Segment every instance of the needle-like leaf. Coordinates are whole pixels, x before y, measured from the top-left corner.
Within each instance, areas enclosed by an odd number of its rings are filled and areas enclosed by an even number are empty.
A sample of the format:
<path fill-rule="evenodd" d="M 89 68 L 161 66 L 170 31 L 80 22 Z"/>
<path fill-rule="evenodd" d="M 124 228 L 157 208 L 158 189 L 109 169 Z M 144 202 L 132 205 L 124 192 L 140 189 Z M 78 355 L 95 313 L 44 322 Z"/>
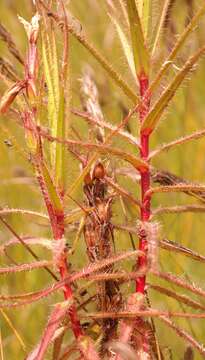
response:
<path fill-rule="evenodd" d="M 132 46 L 134 58 L 136 73 L 139 78 L 142 74 L 148 76 L 149 72 L 149 55 L 145 44 L 145 40 L 144 36 L 141 22 L 135 0 L 126 0 L 127 7 L 129 19 L 131 37 L 132 41 Z"/>
<path fill-rule="evenodd" d="M 141 132 L 149 134 L 153 132 L 157 125 L 166 108 L 167 107 L 182 83 L 189 73 L 193 68 L 194 65 L 198 62 L 199 58 L 203 55 L 205 51 L 205 47 L 203 47 L 197 51 L 194 55 L 190 57 L 183 67 L 164 91 L 163 93 L 154 105 L 146 117 L 142 124 L 141 131 Z"/>

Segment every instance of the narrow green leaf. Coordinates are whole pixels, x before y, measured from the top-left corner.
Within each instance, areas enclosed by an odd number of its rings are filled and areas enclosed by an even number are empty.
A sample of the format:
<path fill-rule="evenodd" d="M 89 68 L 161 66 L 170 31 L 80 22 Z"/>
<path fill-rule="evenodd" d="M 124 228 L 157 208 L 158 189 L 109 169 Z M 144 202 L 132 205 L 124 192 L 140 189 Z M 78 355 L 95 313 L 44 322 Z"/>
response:
<path fill-rule="evenodd" d="M 143 74 L 148 75 L 149 71 L 149 57 L 145 42 L 144 36 L 141 23 L 140 18 L 137 7 L 135 1 L 136 0 L 126 0 L 129 19 L 130 27 L 130 31 L 131 35 L 133 52 L 135 64 L 136 72 L 139 78 L 140 74 Z"/>
<path fill-rule="evenodd" d="M 171 241 L 167 239 L 163 239 L 163 240 L 159 242 L 160 247 L 163 249 L 177 253 L 179 253 L 185 256 L 189 257 L 193 260 L 194 260 L 205 263 L 205 256 L 202 255 L 198 253 L 191 249 L 181 245 L 181 244 Z"/>
<path fill-rule="evenodd" d="M 87 175 L 91 168 L 94 162 L 98 160 L 99 154 L 95 152 L 91 158 L 88 163 L 77 178 L 70 187 L 66 193 L 66 194 L 68 197 L 74 193 L 77 189 L 83 182 L 86 175 Z"/>
<path fill-rule="evenodd" d="M 142 27 L 143 25 L 145 39 L 147 39 L 149 31 L 149 28 L 151 16 L 151 7 L 152 1 L 150 0 L 143 0 L 143 5 L 142 22 Z"/>
<path fill-rule="evenodd" d="M 78 142 L 79 146 L 97 151 L 92 157 L 85 168 L 83 170 L 80 175 L 68 190 L 67 194 L 68 196 L 74 193 L 78 186 L 83 182 L 84 178 L 87 174 L 91 168 L 93 163 L 98 159 L 99 153 L 108 155 L 111 154 L 120 158 L 128 162 L 134 166 L 134 168 L 142 171 L 147 169 L 148 168 L 148 164 L 146 162 L 139 158 L 131 154 L 124 152 L 123 150 L 111 148 L 110 146 L 99 145 L 95 144 L 85 144 Z"/>
<path fill-rule="evenodd" d="M 92 55 L 107 73 L 117 86 L 123 91 L 126 96 L 132 100 L 135 104 L 139 102 L 139 99 L 136 93 L 127 83 L 118 72 L 115 71 L 113 67 L 107 60 L 107 59 L 102 56 L 99 52 L 93 45 L 92 43 L 88 41 L 86 37 L 81 35 L 77 33 L 76 32 L 73 28 L 69 27 L 69 30 L 79 41 Z"/>
<path fill-rule="evenodd" d="M 160 146 L 151 152 L 149 156 L 149 160 L 161 153 L 161 152 L 166 151 L 166 152 L 170 150 L 170 149 L 174 149 L 177 147 L 175 146 L 181 145 L 188 142 L 192 140 L 196 140 L 200 139 L 205 136 L 205 129 L 201 129 L 203 130 L 199 130 L 191 134 L 177 139 L 170 142 L 171 143 L 166 143 Z"/>
<path fill-rule="evenodd" d="M 107 155 L 111 154 L 128 162 L 134 166 L 137 170 L 145 170 L 148 168 L 148 164 L 144 161 L 142 159 L 138 158 L 130 153 L 126 153 L 125 151 L 118 148 L 115 148 L 108 146 L 96 144 L 94 144 L 90 146 L 90 147 L 97 150 L 99 152 L 103 154 L 107 154 Z"/>
<path fill-rule="evenodd" d="M 134 166 L 135 169 L 143 171 L 144 170 L 146 171 L 148 168 L 148 164 L 140 158 L 139 158 L 135 156 L 130 153 L 125 152 L 123 149 L 118 148 L 114 148 L 108 145 L 101 144 L 85 143 L 76 141 L 75 144 L 85 149 L 90 150 L 94 150 L 98 152 L 109 156 L 110 154 L 115 156 L 130 163 L 130 164 Z"/>
<path fill-rule="evenodd" d="M 94 153 L 93 155 L 86 166 L 83 170 L 79 177 L 77 178 L 68 191 L 69 194 L 73 193 L 77 188 L 83 181 L 84 178 L 91 168 L 93 163 L 98 159 L 98 153 Z M 129 113 L 123 120 L 111 133 L 107 135 L 105 139 L 104 144 L 110 143 L 110 142 L 114 136 L 116 136 L 118 133 L 127 123 L 136 110 L 137 106 L 135 106 L 133 110 L 129 112 Z"/>
<path fill-rule="evenodd" d="M 64 161 L 65 149 L 63 145 L 58 143 L 57 145 L 56 143 L 56 149 L 55 170 L 55 176 L 56 182 L 62 189 L 63 187 L 63 179 L 62 179 L 64 167 Z M 58 115 L 57 120 L 57 130 L 56 135 L 53 136 L 63 139 L 64 139 L 65 131 L 65 123 L 64 118 L 65 106 L 64 95 L 64 91 L 63 86 L 60 92 L 60 99 Z"/>
<path fill-rule="evenodd" d="M 132 100 L 135 104 L 139 102 L 139 99 L 136 93 L 130 87 L 127 83 L 122 77 L 121 75 L 114 70 L 112 66 L 106 58 L 102 56 L 99 52 L 94 46 L 87 38 L 85 33 L 82 31 L 78 29 L 71 23 L 68 24 L 68 29 L 69 31 L 82 45 L 84 47 L 89 51 L 96 60 L 108 74 L 113 81 L 114 81 L 116 85 L 120 87 L 122 91 L 126 94 L 126 96 Z M 46 11 L 48 11 L 52 17 L 57 23 L 62 24 L 62 18 L 56 14 L 53 13 L 50 8 L 46 5 L 44 1 L 40 0 L 39 1 L 40 3 Z"/>
<path fill-rule="evenodd" d="M 110 18 L 113 23 L 115 27 L 121 43 L 122 47 L 123 50 L 128 64 L 132 74 L 133 75 L 135 80 L 136 80 L 136 76 L 135 67 L 133 56 L 130 45 L 126 36 L 119 22 L 115 17 L 110 14 L 109 13 Z"/>
<path fill-rule="evenodd" d="M 44 68 L 48 90 L 48 114 L 50 130 L 53 137 L 58 137 L 63 139 L 65 135 L 65 127 L 64 120 L 65 106 L 64 85 L 60 86 L 60 76 L 58 56 L 55 33 L 53 28 L 51 28 L 51 34 L 46 34 L 45 30 L 42 39 L 42 53 Z M 53 171 L 55 182 L 59 188 L 64 188 L 64 178 L 63 180 L 64 172 L 64 160 L 65 150 L 63 146 L 54 142 L 50 144 L 50 154 L 51 164 Z"/>
<path fill-rule="evenodd" d="M 161 67 L 161 68 L 156 77 L 153 81 L 150 86 L 150 90 L 152 94 L 154 90 L 155 90 L 159 83 L 161 79 L 165 74 L 168 69 L 173 65 L 173 62 L 176 58 L 179 52 L 183 46 L 187 39 L 198 24 L 201 18 L 205 13 L 205 5 L 203 5 L 198 11 L 194 17 L 191 20 L 179 38 L 170 54 Z"/>
<path fill-rule="evenodd" d="M 201 194 L 200 193 L 205 191 L 205 185 L 199 185 L 183 183 L 180 183 L 176 185 L 168 185 L 151 188 L 145 193 L 145 197 L 147 197 L 153 194 L 160 193 L 180 192 L 191 193 L 197 193 Z"/>
<path fill-rule="evenodd" d="M 140 141 L 139 139 L 135 137 L 127 131 L 125 130 L 117 129 L 117 126 L 112 125 L 112 124 L 107 121 L 102 120 L 104 119 L 99 119 L 95 117 L 94 117 L 86 112 L 84 112 L 74 109 L 72 109 L 71 112 L 77 116 L 84 118 L 86 121 L 92 125 L 96 125 L 101 128 L 104 129 L 108 129 L 112 131 L 112 132 L 116 132 L 118 135 L 119 136 L 125 139 L 130 143 L 135 146 L 139 148 L 140 148 Z"/>
<path fill-rule="evenodd" d="M 148 168 L 148 164 L 144 161 L 142 159 L 138 158 L 131 154 L 127 153 L 120 149 L 113 148 L 109 146 L 104 145 L 92 144 L 77 142 L 75 143 L 84 148 L 97 151 L 92 157 L 89 161 L 87 165 L 83 170 L 80 175 L 72 185 L 69 189 L 67 193 L 69 195 L 73 194 L 73 193 L 83 181 L 85 177 L 91 168 L 93 163 L 98 159 L 99 155 L 99 153 L 106 154 L 108 155 L 111 154 L 120 158 L 128 162 L 134 166 L 134 168 L 142 171 L 147 169 Z"/>
<path fill-rule="evenodd" d="M 141 131 L 141 132 L 149 134 L 155 129 L 160 119 L 164 112 L 164 111 L 168 105 L 183 81 L 203 54 L 205 51 L 205 47 L 204 47 L 200 49 L 199 49 L 193 56 L 188 59 L 184 66 L 178 73 L 170 84 L 165 90 L 158 100 L 154 105 L 142 124 Z"/>
<path fill-rule="evenodd" d="M 51 70 L 51 62 L 50 64 L 51 55 L 49 55 L 51 49 L 51 45 L 47 36 L 47 43 L 43 35 L 42 42 L 42 56 L 46 81 L 48 90 L 48 112 L 49 126 L 51 130 L 52 134 L 56 134 L 57 130 L 58 129 L 54 128 L 55 124 L 57 125 L 57 105 L 53 84 Z M 50 144 L 50 154 L 51 162 L 52 166 L 55 166 L 55 154 L 56 144 Z"/>
<path fill-rule="evenodd" d="M 156 33 L 153 45 L 152 52 L 152 58 L 155 53 L 155 51 L 157 47 L 159 41 L 163 26 L 166 17 L 168 6 L 169 8 L 170 0 L 165 0 L 164 3 L 160 17 L 159 21 L 158 21 Z"/>
<path fill-rule="evenodd" d="M 63 212 L 63 207 L 60 199 L 56 188 L 50 174 L 48 169 L 45 163 L 41 163 L 40 166 L 41 171 L 48 193 L 50 200 L 55 210 Z"/>
<path fill-rule="evenodd" d="M 51 69 L 52 73 L 51 75 L 51 79 L 53 83 L 53 87 L 56 105 L 57 109 L 59 105 L 60 90 L 59 73 L 58 57 L 57 48 L 54 30 L 52 29 L 51 33 L 50 50 L 52 58 L 51 59 Z"/>
<path fill-rule="evenodd" d="M 149 284 L 149 287 L 171 298 L 176 299 L 179 303 L 181 302 L 189 306 L 198 310 L 205 310 L 205 306 L 202 304 L 191 299 L 187 296 L 182 294 L 179 294 L 174 291 L 161 286 Z"/>

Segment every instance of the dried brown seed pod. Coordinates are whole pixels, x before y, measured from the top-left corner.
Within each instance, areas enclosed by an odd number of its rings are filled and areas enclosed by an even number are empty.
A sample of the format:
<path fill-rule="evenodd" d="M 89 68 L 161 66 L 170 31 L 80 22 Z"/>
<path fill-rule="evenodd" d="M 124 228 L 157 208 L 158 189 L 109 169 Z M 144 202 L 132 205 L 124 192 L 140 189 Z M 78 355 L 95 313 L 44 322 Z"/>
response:
<path fill-rule="evenodd" d="M 91 185 L 92 181 L 90 173 L 87 173 L 84 178 L 84 183 L 87 185 Z"/>
<path fill-rule="evenodd" d="M 94 168 L 93 173 L 93 179 L 103 179 L 105 176 L 105 169 L 103 165 L 101 164 L 103 163 L 97 163 Z"/>

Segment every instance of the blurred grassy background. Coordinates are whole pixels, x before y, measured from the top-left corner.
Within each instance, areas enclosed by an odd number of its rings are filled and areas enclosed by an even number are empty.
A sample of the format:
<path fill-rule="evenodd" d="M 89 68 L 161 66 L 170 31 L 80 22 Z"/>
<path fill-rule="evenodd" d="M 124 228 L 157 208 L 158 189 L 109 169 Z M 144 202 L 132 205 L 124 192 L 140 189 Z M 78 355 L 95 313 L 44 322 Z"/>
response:
<path fill-rule="evenodd" d="M 40 211 L 45 211 L 40 193 L 33 177 L 32 169 L 27 159 L 27 153 L 22 154 L 16 146 L 8 147 L 4 141 L 8 140 L 13 141 L 12 135 L 25 150 L 24 138 L 22 130 L 13 118 L 2 116 L 0 126 L 0 207 L 24 208 Z M 180 90 L 168 110 L 166 115 L 152 138 L 151 148 L 204 127 L 205 97 L 204 85 L 205 81 L 205 63 L 203 58 L 187 85 Z M 134 89 L 135 85 L 129 71 L 116 35 L 107 15 L 104 0 L 71 0 L 70 5 L 73 12 L 87 32 L 88 36 L 105 57 L 110 60 L 115 68 L 120 71 Z M 114 85 L 96 62 L 76 40 L 72 38 L 71 48 L 73 105 L 79 105 L 79 81 L 84 64 L 89 63 L 93 68 L 100 95 L 100 99 L 105 116 L 111 122 L 117 124 L 122 117 L 122 107 L 129 109 L 132 105 Z M 155 159 L 153 165 L 160 169 L 168 170 L 191 181 L 204 183 L 205 165 L 204 158 L 205 138 L 176 148 L 168 153 L 164 153 Z M 200 253 L 205 255 L 204 244 L 204 214 L 160 215 L 159 220 L 168 239 L 178 242 Z M 5 311 L 25 343 L 27 353 L 37 343 L 42 329 L 45 325 L 52 304 L 62 298 L 60 294 L 39 303 L 20 309 Z M 17 18 L 17 13 L 29 20 L 33 12 L 31 1 L 25 0 L 0 0 L 0 21 L 12 34 L 21 52 L 26 54 L 26 37 L 24 31 Z M 1 294 L 18 293 L 38 290 L 52 281 L 44 270 L 23 274 L 1 277 Z M 204 266 L 179 255 L 173 255 L 161 250 L 160 255 L 160 263 L 162 268 L 180 275 L 189 277 L 197 284 L 204 288 Z M 182 359 L 184 350 L 186 346 L 182 340 L 158 321 L 156 321 L 157 332 L 161 346 L 165 350 L 167 359 Z M 11 215 L 6 218 L 18 234 L 35 236 L 50 237 L 50 231 L 45 224 L 37 223 L 25 216 L 17 215 Z M 5 354 L 5 359 L 14 360 L 24 358 L 25 352 L 0 312 L 0 323 Z M 199 46 L 205 43 L 204 30 L 205 18 L 200 25 L 185 47 L 182 55 L 179 60 L 179 66 L 183 64 L 188 54 Z M 192 203 L 197 201 L 183 194 L 154 195 L 152 206 Z M 173 18 L 176 35 L 183 30 L 188 14 L 188 1 L 179 0 L 173 10 Z M 176 320 L 176 323 L 188 331 L 200 341 L 205 343 L 205 322 L 197 320 Z M 164 297 L 150 290 L 152 305 L 164 310 L 169 309 L 181 311 L 183 307 L 175 301 Z M 154 62 L 154 72 L 160 65 L 160 61 L 168 50 L 165 43 L 173 43 L 175 39 L 173 34 L 165 33 L 161 42 L 158 55 Z M 18 262 L 31 261 L 31 257 L 19 246 L 8 253 Z M 74 262 L 74 269 L 84 264 L 85 256 L 85 249 L 82 238 Z M 22 75 L 22 69 L 10 55 L 2 41 L 0 41 L 0 53 L 14 65 L 18 72 Z M 117 247 L 122 249 L 130 247 L 129 238 L 117 231 L 116 236 Z M 68 157 L 68 180 L 70 185 L 79 170 L 78 164 L 72 161 L 72 167 Z M 80 120 L 73 116 L 72 121 L 83 136 L 88 127 Z M 163 0 L 155 0 L 153 4 L 154 24 L 157 20 Z M 115 221 L 124 222 L 121 214 L 120 204 L 116 201 L 113 211 Z M 118 179 L 121 183 L 135 194 L 138 190 L 136 185 L 130 180 Z M 0 243 L 8 240 L 13 236 L 0 224 Z M 133 119 L 129 124 L 134 134 L 138 133 L 137 120 Z M 198 0 L 193 3 L 194 13 L 203 2 Z M 10 263 L 5 257 L 0 257 L 1 266 Z M 41 258 L 45 258 L 45 251 L 34 249 Z M 131 220 L 135 220 L 136 212 L 130 212 L 129 216 Z M 0 90 L 2 94 L 6 86 L 1 81 Z M 71 231 L 67 236 L 71 242 L 74 235 Z M 78 192 L 78 199 L 82 200 L 82 193 Z M 201 359 L 200 355 L 196 353 L 194 359 Z M 73 204 L 68 203 L 68 209 L 72 208 Z M 62 41 L 59 37 L 59 49 Z M 153 278 L 153 282 L 160 282 Z M 172 348 L 172 356 L 169 349 Z M 131 151 L 135 150 L 129 147 Z"/>

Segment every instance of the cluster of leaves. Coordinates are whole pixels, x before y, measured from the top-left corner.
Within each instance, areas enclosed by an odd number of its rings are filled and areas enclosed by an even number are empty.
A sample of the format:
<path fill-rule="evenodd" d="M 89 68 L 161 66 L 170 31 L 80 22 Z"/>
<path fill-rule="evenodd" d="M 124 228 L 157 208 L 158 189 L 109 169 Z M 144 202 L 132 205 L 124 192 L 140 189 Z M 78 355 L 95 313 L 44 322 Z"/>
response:
<path fill-rule="evenodd" d="M 13 238 L 2 245 L 0 249 L 2 256 L 9 257 L 12 265 L 0 268 L 0 275 L 42 269 L 48 273 L 53 282 L 44 289 L 27 293 L 0 295 L 0 311 L 18 336 L 4 310 L 28 305 L 62 291 L 65 299 L 54 305 L 38 344 L 27 356 L 28 360 L 40 360 L 45 358 L 49 345 L 53 345 L 52 359 L 66 359 L 77 354 L 84 359 L 165 359 L 164 350 L 157 335 L 155 317 L 185 341 L 187 348 L 183 358 L 190 359 L 193 355 L 193 349 L 205 358 L 205 348 L 194 337 L 175 323 L 172 318 L 201 319 L 205 317 L 203 299 L 205 291 L 192 283 L 190 279 L 183 279 L 172 273 L 160 270 L 158 256 L 160 249 L 190 257 L 193 261 L 204 262 L 205 257 L 188 248 L 163 238 L 160 231 L 161 225 L 155 220 L 159 214 L 189 212 L 204 212 L 205 185 L 190 182 L 166 171 L 160 171 L 151 164 L 152 160 L 162 153 L 204 136 L 205 130 L 200 130 L 149 151 L 149 141 L 175 94 L 205 52 L 205 44 L 187 58 L 182 68 L 178 67 L 179 58 L 185 44 L 205 13 L 205 5 L 201 6 L 189 21 L 155 74 L 153 65 L 159 49 L 163 29 L 172 25 L 171 14 L 173 1 L 167 0 L 163 2 L 160 16 L 156 24 L 152 23 L 152 1 L 119 0 L 118 7 L 113 0 L 107 0 L 107 9 L 111 21 L 119 37 L 125 57 L 137 90 L 133 90 L 127 82 L 89 40 L 78 21 L 65 6 L 63 0 L 49 1 L 36 0 L 34 6 L 36 12 L 30 23 L 19 17 L 27 35 L 28 50 L 26 59 L 20 54 L 10 33 L 0 24 L 0 35 L 10 52 L 23 67 L 24 74 L 19 75 L 11 64 L 4 58 L 0 59 L 2 80 L 8 88 L 1 97 L 0 108 L 5 133 L 7 112 L 15 120 L 25 137 L 26 149 L 19 149 L 28 159 L 32 167 L 47 213 L 42 213 L 19 208 L 0 208 L 0 220 L 4 227 L 12 234 Z M 133 105 L 119 124 L 115 125 L 106 120 L 100 105 L 99 95 L 91 67 L 85 68 L 81 81 L 81 109 L 71 107 L 71 53 L 70 36 L 74 37 L 94 57 L 105 72 L 121 90 Z M 36 237 L 31 234 L 25 237 L 19 235 L 7 219 L 8 214 L 19 214 L 42 220 L 51 230 L 51 239 Z M 156 193 L 182 192 L 197 199 L 197 203 L 168 207 L 151 208 L 151 202 Z M 147 288 L 178 301 L 183 311 L 176 312 L 152 307 Z M 19 264 L 9 256 L 8 250 L 19 243 L 36 261 Z M 138 182 L 141 200 L 124 188 L 118 180 L 120 175 Z M 74 256 L 80 240 L 85 244 L 87 260 L 81 269 L 76 267 Z M 132 250 L 118 251 L 119 235 L 122 231 L 130 236 Z M 72 183 L 68 181 L 69 160 L 80 164 L 80 169 Z M 48 260 L 41 260 L 32 247 L 37 245 L 46 249 L 52 254 Z M 72 122 L 74 116 L 87 124 L 87 134 L 82 136 Z M 117 200 L 124 223 L 115 221 L 112 210 Z M 139 138 L 129 132 L 129 121 L 134 119 L 139 130 Z M 156 285 L 153 278 L 166 280 L 171 286 Z M 171 79 L 161 92 L 161 83 L 168 75 Z M 128 213 L 132 209 L 136 215 L 130 225 Z M 171 289 L 174 285 L 186 291 L 189 295 Z M 3 360 L 3 344 L 0 337 L 0 355 Z M 184 312 L 184 305 L 198 312 Z M 80 188 L 81 192 L 80 201 L 75 195 Z M 154 34 L 152 41 L 148 43 L 150 33 Z M 193 300 L 189 294 L 197 295 L 197 300 Z M 59 47 L 58 38 L 64 44 Z M 130 286 L 129 290 L 124 286 L 127 282 Z M 14 137 L 14 146 L 19 146 Z M 139 238 L 139 248 L 137 244 L 135 238 Z M 67 237 L 74 239 L 67 243 Z M 121 160 L 123 167 L 115 159 Z"/>

